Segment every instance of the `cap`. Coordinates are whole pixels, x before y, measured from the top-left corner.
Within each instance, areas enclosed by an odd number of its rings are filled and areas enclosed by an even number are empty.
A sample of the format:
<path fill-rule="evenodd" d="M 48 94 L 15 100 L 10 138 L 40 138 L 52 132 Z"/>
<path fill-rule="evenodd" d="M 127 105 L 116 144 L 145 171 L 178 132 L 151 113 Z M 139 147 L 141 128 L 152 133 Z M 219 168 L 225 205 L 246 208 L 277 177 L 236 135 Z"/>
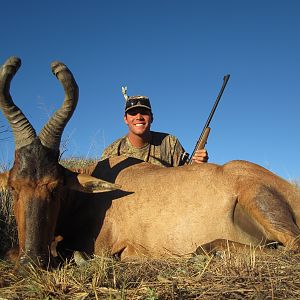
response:
<path fill-rule="evenodd" d="M 138 95 L 136 96 L 132 96 L 128 97 L 126 103 L 125 108 L 125 112 L 129 111 L 131 109 L 139 107 L 149 109 L 151 112 L 151 106 L 149 98 L 145 96 Z"/>

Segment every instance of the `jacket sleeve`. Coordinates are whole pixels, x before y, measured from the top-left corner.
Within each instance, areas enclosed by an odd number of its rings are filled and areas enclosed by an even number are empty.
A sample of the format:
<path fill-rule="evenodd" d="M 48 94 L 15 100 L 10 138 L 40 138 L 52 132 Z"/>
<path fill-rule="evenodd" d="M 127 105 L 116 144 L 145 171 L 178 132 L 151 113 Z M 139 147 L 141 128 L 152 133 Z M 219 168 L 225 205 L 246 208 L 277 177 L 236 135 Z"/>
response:
<path fill-rule="evenodd" d="M 178 139 L 177 137 L 171 135 L 167 135 L 163 140 L 161 146 L 161 156 L 162 160 L 166 162 L 172 167 L 176 167 L 182 165 L 181 160 L 181 158 L 185 151 Z"/>
<path fill-rule="evenodd" d="M 181 160 L 182 157 L 185 151 L 179 140 L 175 137 L 174 138 L 174 144 L 173 153 L 172 155 L 173 167 L 176 167 L 182 165 Z"/>

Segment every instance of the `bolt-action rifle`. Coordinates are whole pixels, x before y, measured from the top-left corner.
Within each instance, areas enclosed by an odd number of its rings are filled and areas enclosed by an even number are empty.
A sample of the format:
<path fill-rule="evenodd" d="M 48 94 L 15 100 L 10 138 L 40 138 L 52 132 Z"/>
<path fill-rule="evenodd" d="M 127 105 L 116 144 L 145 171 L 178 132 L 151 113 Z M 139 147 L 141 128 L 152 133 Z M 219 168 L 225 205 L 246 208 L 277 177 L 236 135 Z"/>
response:
<path fill-rule="evenodd" d="M 223 84 L 216 100 L 213 107 L 207 120 L 200 136 L 192 153 L 191 158 L 189 161 L 189 164 L 192 164 L 192 158 L 197 150 L 204 149 L 205 146 L 207 142 L 208 137 L 210 132 L 210 128 L 209 126 L 216 109 L 218 104 L 220 100 L 227 83 L 229 79 L 230 75 L 228 74 L 229 75 L 225 75 L 223 79 Z"/>

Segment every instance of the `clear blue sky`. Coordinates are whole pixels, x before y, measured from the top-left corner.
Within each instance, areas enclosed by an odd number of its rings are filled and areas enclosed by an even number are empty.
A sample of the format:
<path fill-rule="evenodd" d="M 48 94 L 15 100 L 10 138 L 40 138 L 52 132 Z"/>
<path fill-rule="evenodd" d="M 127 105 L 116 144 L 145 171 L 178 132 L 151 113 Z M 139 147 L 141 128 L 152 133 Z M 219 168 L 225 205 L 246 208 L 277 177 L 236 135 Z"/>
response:
<path fill-rule="evenodd" d="M 288 179 L 300 179 L 299 143 L 300 79 L 300 0 L 244 1 L 239 0 L 215 1 L 143 0 L 113 1 L 90 0 L 86 1 L 21 1 L 12 0 L 1 3 L 1 40 L 0 55 L 1 65 L 11 54 L 22 58 L 22 66 L 11 85 L 11 93 L 15 102 L 23 111 L 38 132 L 52 112 L 59 107 L 63 99 L 63 89 L 50 71 L 50 63 L 57 59 L 68 65 L 75 77 L 80 89 L 79 103 L 73 117 L 66 128 L 63 139 L 68 141 L 65 156 L 76 156 L 99 157 L 106 146 L 116 139 L 126 134 L 127 129 L 123 121 L 124 98 L 121 93 L 121 85 L 128 85 L 128 95 L 142 94 L 150 97 L 154 114 L 153 130 L 167 132 L 177 136 L 188 152 L 192 152 L 219 91 L 225 74 L 230 73 L 231 77 L 211 124 L 212 129 L 207 146 L 211 162 L 222 164 L 232 159 L 243 159 L 257 163 Z M 0 141 L 0 161 L 12 160 L 13 146 L 11 137 L 9 142 Z M 7 121 L 0 115 L 0 125 Z"/>

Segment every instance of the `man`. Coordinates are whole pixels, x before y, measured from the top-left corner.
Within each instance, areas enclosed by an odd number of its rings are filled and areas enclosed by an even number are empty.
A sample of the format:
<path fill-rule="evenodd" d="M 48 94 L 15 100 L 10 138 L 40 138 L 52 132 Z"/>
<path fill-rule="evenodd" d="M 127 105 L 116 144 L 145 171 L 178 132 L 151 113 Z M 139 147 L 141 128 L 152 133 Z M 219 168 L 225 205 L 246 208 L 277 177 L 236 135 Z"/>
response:
<path fill-rule="evenodd" d="M 121 88 L 126 101 L 124 119 L 125 124 L 128 126 L 128 134 L 114 142 L 104 150 L 101 160 L 105 159 L 109 157 L 124 155 L 124 156 L 137 158 L 153 164 L 169 167 L 174 167 L 182 165 L 186 163 L 185 155 L 186 153 L 179 141 L 175 136 L 165 133 L 151 131 L 151 124 L 153 121 L 153 116 L 150 102 L 148 97 L 144 96 L 134 96 L 128 97 L 126 94 L 126 88 Z M 208 161 L 208 155 L 206 149 L 197 150 L 192 160 L 196 163 L 203 163 Z"/>

